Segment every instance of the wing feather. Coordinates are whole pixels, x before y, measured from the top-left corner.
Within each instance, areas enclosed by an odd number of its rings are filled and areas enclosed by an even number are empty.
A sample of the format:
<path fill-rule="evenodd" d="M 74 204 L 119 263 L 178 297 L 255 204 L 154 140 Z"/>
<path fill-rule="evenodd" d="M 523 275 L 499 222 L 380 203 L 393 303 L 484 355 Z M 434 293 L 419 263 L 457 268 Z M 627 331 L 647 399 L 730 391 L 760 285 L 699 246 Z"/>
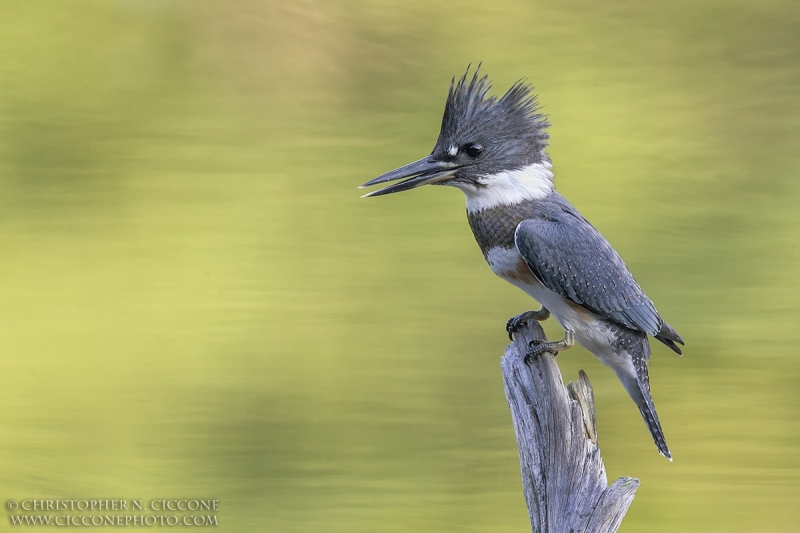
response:
<path fill-rule="evenodd" d="M 663 322 L 651 301 L 638 284 L 621 258 L 604 237 L 564 199 L 558 202 L 549 202 L 535 210 L 532 217 L 521 222 L 515 231 L 515 243 L 518 250 L 534 274 L 546 287 L 595 313 L 615 321 L 629 328 L 655 336 L 661 331 Z"/>

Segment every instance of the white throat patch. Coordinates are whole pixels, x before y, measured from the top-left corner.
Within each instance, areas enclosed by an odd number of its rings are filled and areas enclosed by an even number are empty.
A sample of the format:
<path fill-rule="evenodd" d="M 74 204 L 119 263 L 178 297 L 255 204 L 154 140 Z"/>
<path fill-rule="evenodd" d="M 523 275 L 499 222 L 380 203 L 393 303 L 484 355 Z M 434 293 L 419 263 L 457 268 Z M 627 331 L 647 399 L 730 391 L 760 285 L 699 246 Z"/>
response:
<path fill-rule="evenodd" d="M 547 196 L 554 190 L 552 164 L 547 162 L 533 164 L 520 169 L 480 177 L 480 182 L 486 187 L 478 188 L 470 186 L 458 186 L 465 193 L 468 212 L 476 212 L 502 205 L 510 205 L 526 200 L 538 200 Z"/>

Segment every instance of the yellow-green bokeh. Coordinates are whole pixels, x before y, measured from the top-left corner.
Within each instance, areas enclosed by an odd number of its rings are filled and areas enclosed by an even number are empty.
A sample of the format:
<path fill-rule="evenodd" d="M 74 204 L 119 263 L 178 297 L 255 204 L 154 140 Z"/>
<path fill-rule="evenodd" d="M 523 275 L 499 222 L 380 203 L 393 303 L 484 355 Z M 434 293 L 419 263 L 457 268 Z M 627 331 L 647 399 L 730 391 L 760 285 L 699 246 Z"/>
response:
<path fill-rule="evenodd" d="M 566 379 L 585 367 L 596 388 L 601 446 L 610 478 L 631 474 L 643 482 L 621 531 L 795 532 L 800 515 L 800 305 L 800 4 L 793 2 L 564 2 L 206 1 L 121 0 L 60 2 L 17 1 L 0 3 L 0 499 L 218 497 L 224 531 L 372 532 L 526 531 L 514 437 L 498 371 L 506 318 L 536 304 L 488 270 L 466 224 L 461 192 L 433 187 L 385 198 L 360 200 L 357 184 L 427 153 L 435 141 L 449 79 L 480 60 L 500 92 L 522 76 L 534 83 L 552 123 L 550 146 L 559 188 L 613 243 L 665 317 L 688 341 L 683 359 L 656 345 L 650 373 L 655 397 L 675 463 L 659 458 L 636 409 L 612 374 L 581 348 L 558 356 Z"/>

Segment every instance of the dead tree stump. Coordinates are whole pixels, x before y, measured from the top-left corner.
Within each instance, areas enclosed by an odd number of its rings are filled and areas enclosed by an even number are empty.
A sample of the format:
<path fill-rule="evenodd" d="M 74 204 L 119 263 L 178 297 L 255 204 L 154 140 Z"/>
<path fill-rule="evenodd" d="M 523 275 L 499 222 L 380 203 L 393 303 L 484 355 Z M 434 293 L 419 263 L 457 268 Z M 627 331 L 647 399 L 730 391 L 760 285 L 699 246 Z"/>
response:
<path fill-rule="evenodd" d="M 553 354 L 545 353 L 526 364 L 523 359 L 531 339 L 546 339 L 543 330 L 537 322 L 532 322 L 515 334 L 515 339 L 507 348 L 501 363 L 506 395 L 511 411 L 519 452 L 524 493 L 533 533 L 613 533 L 618 529 L 639 485 L 638 479 L 623 476 L 609 486 L 597 442 L 595 411 L 592 388 L 585 373 L 580 371 L 578 383 L 565 387 Z"/>

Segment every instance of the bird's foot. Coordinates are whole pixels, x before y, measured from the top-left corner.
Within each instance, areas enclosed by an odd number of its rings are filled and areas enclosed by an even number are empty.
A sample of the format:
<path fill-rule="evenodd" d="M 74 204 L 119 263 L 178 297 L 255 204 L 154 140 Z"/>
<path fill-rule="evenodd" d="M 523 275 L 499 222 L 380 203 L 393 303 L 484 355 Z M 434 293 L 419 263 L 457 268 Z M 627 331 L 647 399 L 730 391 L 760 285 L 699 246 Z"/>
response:
<path fill-rule="evenodd" d="M 545 320 L 550 317 L 550 312 L 543 305 L 542 308 L 536 311 L 527 311 L 509 319 L 507 322 L 506 328 L 509 335 L 509 339 L 513 340 L 513 334 L 531 320 L 535 320 L 540 322 Z"/>
<path fill-rule="evenodd" d="M 529 351 L 525 356 L 525 364 L 529 363 L 533 359 L 545 352 L 550 352 L 556 357 L 560 351 L 571 348 L 575 343 L 573 331 L 566 330 L 564 339 L 559 341 L 549 342 L 539 339 L 532 340 L 529 344 Z"/>

